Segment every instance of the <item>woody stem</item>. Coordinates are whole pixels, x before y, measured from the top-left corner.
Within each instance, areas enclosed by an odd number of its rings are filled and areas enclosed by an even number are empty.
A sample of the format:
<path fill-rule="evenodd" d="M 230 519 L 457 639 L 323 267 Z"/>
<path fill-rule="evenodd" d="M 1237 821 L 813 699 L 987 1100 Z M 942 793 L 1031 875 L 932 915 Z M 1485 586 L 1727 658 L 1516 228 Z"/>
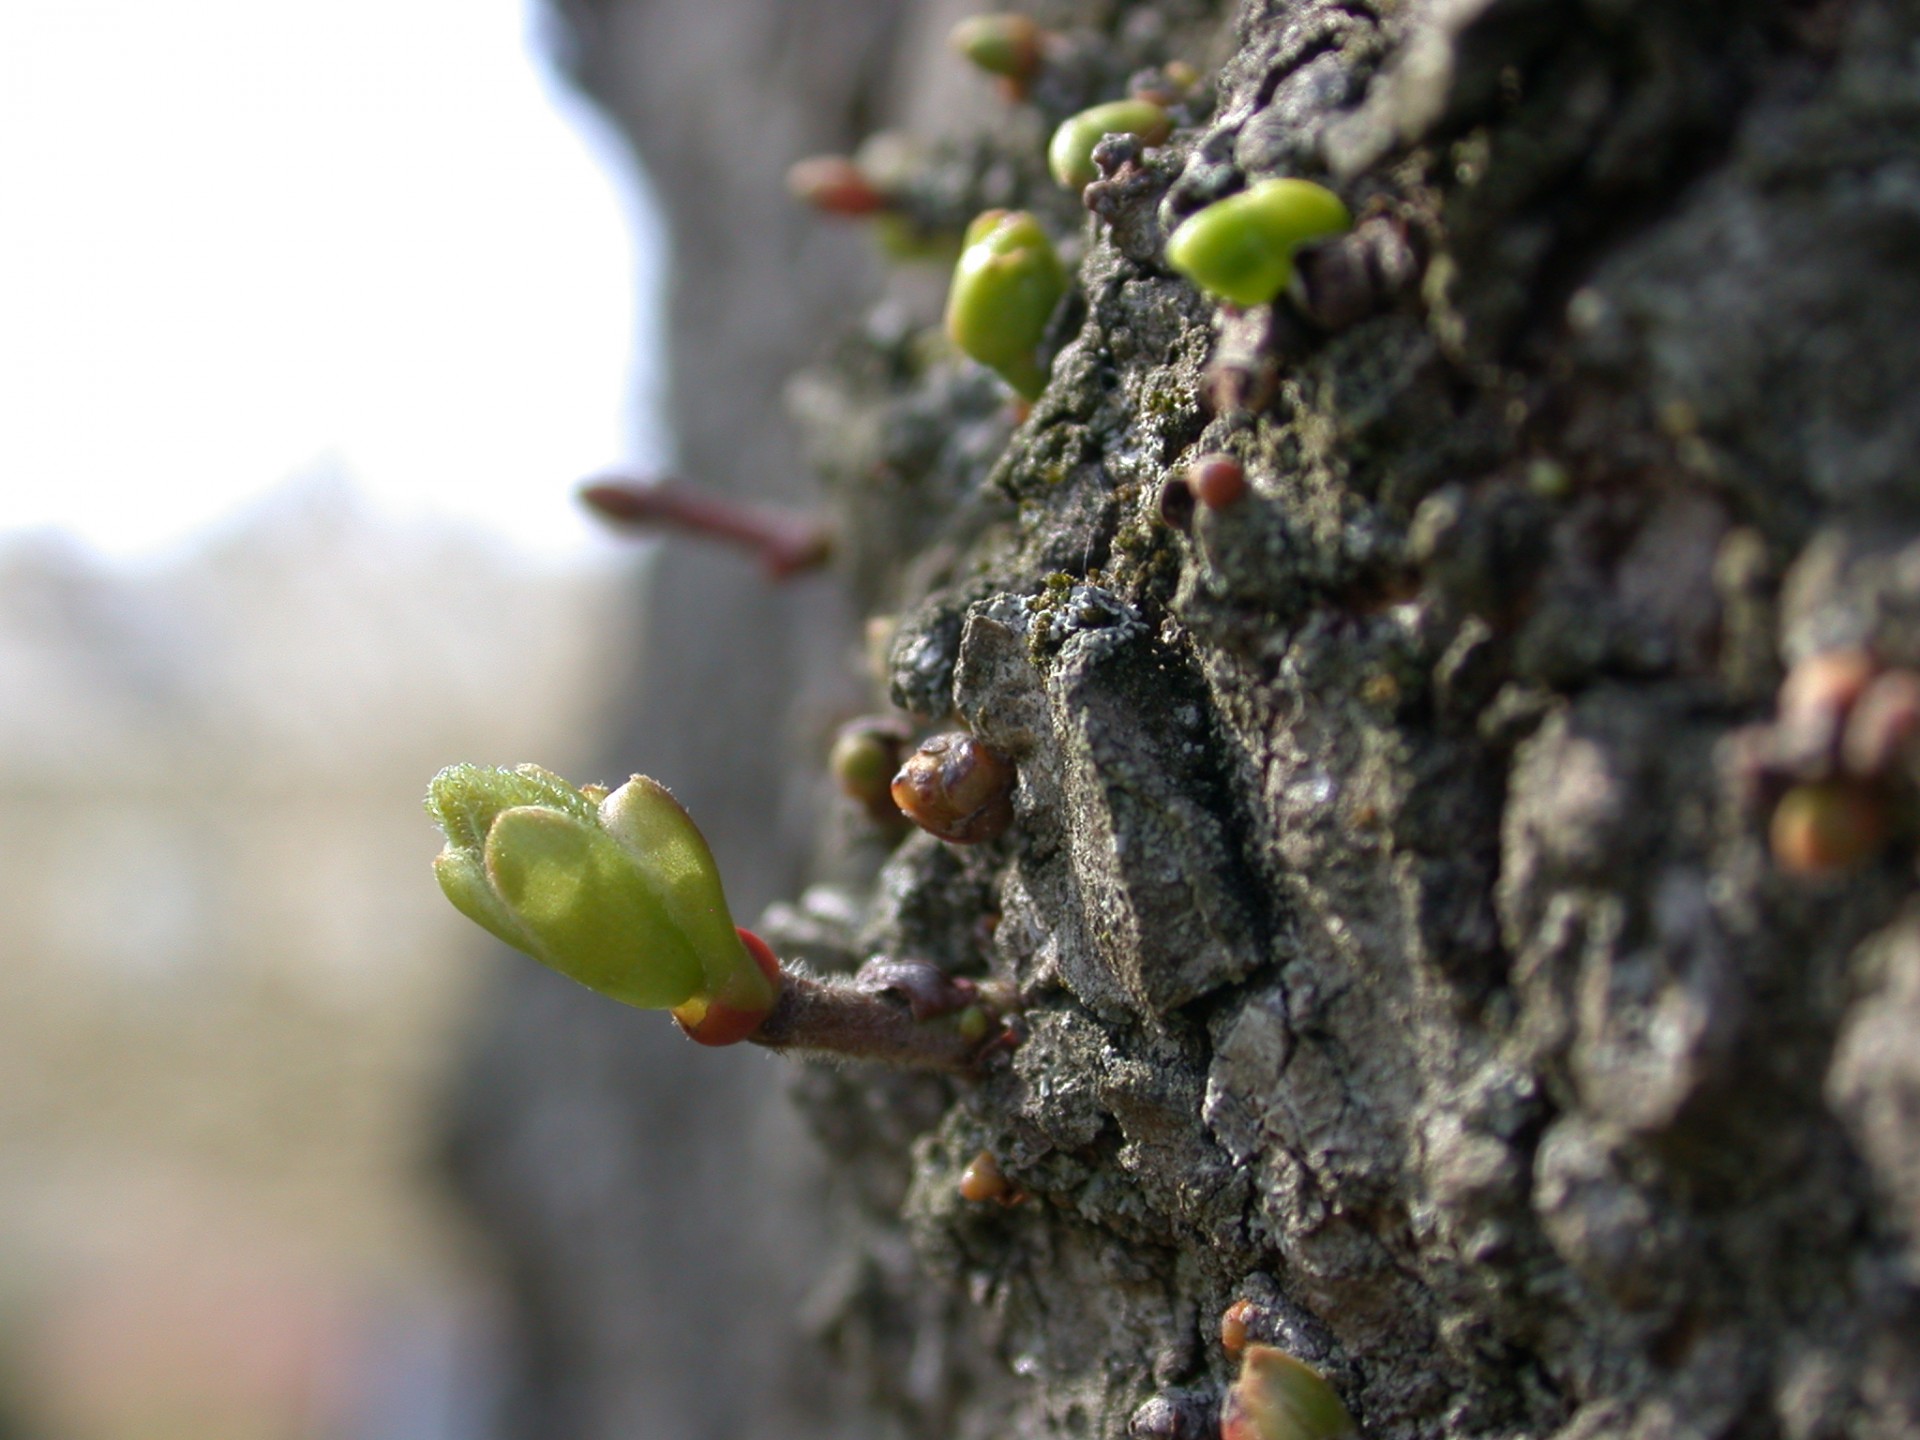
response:
<path fill-rule="evenodd" d="M 830 533 L 818 523 L 801 517 L 719 499 L 678 481 L 640 483 L 623 477 L 609 476 L 586 484 L 579 493 L 583 502 L 604 518 L 625 528 L 674 530 L 703 535 L 755 551 L 771 578 L 781 579 L 824 564 L 831 547 Z"/>
<path fill-rule="evenodd" d="M 962 1072 L 971 1071 L 983 1048 L 981 1036 L 967 1037 L 953 1015 L 916 1019 L 907 1000 L 893 993 L 861 988 L 849 982 L 828 982 L 787 971 L 780 995 L 768 1016 L 748 1038 L 753 1043 L 775 1050 L 812 1050 L 907 1067 Z"/>

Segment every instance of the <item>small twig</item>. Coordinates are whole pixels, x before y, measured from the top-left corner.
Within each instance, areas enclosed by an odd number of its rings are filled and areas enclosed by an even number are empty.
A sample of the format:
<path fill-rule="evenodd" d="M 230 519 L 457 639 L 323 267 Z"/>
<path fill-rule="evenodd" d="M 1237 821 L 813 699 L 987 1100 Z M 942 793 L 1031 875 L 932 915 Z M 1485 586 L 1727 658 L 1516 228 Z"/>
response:
<path fill-rule="evenodd" d="M 859 975 L 849 980 L 825 981 L 789 970 L 783 974 L 781 992 L 770 1013 L 748 1040 L 774 1050 L 812 1050 L 899 1066 L 970 1073 L 1005 1030 L 997 1008 L 968 981 L 952 981 L 955 1004 L 930 1013 L 926 998 L 889 971 L 904 968 L 890 962 L 887 972 Z"/>
<path fill-rule="evenodd" d="M 706 536 L 745 548 L 757 554 L 770 579 L 778 581 L 823 566 L 832 551 L 832 534 L 817 521 L 782 512 L 723 500 L 676 481 L 642 482 L 610 475 L 585 484 L 579 498 L 598 515 L 619 527 L 646 530 L 668 530 Z"/>

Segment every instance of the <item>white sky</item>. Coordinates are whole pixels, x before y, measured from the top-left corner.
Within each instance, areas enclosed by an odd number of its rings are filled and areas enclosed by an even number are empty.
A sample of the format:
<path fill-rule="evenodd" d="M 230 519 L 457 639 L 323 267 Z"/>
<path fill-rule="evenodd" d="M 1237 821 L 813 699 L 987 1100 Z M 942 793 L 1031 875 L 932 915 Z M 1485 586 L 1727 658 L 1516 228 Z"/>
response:
<path fill-rule="evenodd" d="M 23 527 L 57 526 L 112 554 L 150 553 L 307 470 L 342 470 L 385 511 L 467 514 L 539 550 L 569 552 L 595 543 L 569 497 L 575 479 L 627 459 L 658 459 L 663 442 L 630 397 L 651 379 L 651 356 L 632 357 L 636 273 L 657 274 L 659 244 L 597 156 L 614 150 L 583 106 L 542 73 L 529 44 L 531 0 L 10 0 L 0 4 L 0 538 Z"/>

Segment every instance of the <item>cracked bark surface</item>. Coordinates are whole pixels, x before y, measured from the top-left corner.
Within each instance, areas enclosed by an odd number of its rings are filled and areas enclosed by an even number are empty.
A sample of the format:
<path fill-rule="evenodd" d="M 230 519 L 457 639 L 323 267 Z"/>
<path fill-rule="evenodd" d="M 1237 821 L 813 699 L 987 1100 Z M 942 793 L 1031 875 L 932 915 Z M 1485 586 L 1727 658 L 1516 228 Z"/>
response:
<path fill-rule="evenodd" d="M 830 1176 L 789 1135 L 746 1163 L 761 1193 L 793 1205 L 806 1245 L 769 1240 L 725 1287 L 778 1311 L 810 1283 L 808 1341 L 756 1319 L 770 1361 L 716 1400 L 713 1315 L 678 1330 L 672 1376 L 594 1423 L 557 1421 L 532 1386 L 528 1434 L 887 1433 L 926 1437 L 1208 1435 L 1229 1368 L 1215 1335 L 1230 1302 L 1255 1300 L 1266 1335 L 1324 1371 L 1371 1436 L 1897 1436 L 1920 1429 L 1920 910 L 1913 906 L 1912 779 L 1874 780 L 1892 838 L 1839 879 L 1783 875 L 1732 757 L 1792 666 L 1836 648 L 1920 668 L 1920 11 L 1888 0 L 1763 4 L 1531 0 L 1034 6 L 1075 48 L 1021 109 L 980 108 L 931 144 L 928 182 L 956 205 L 1029 204 L 1074 251 L 1050 387 L 1016 426 L 993 379 L 925 344 L 911 278 L 863 314 L 864 274 L 845 249 L 806 262 L 806 223 L 779 209 L 779 168 L 911 107 L 885 87 L 933 73 L 916 36 L 954 17 L 936 7 L 738 6 L 726 41 L 743 49 L 695 91 L 660 46 L 698 7 L 582 2 L 569 9 L 585 82 L 626 124 L 682 228 L 683 447 L 695 479 L 746 484 L 727 447 L 758 449 L 775 492 L 804 484 L 776 434 L 741 423 L 779 388 L 807 439 L 844 539 L 834 578 L 776 603 L 661 566 L 645 619 L 650 672 L 689 679 L 637 698 L 633 764 L 671 779 L 712 836 L 743 912 L 772 897 L 768 938 L 826 970 L 889 954 L 1019 984 L 1026 1038 L 975 1083 L 801 1066 L 787 1079 Z M 822 718 L 860 702 L 848 651 L 862 616 L 882 616 L 887 694 L 930 725 L 953 716 L 1018 762 L 1013 830 L 964 851 L 917 834 L 893 846 L 821 795 Z M 647 1153 L 629 1062 L 555 1078 L 533 1055 L 613 1024 L 562 1000 L 506 1019 L 462 1128 L 466 1175 L 562 1331 L 622 1313 L 561 1280 L 532 1107 L 624 1116 L 603 1143 Z M 1360 222 L 1306 272 L 1306 305 L 1224 316 L 1158 261 L 1165 230 L 1208 200 L 1275 173 L 1326 180 Z M 1047 185 L 1036 139 L 1051 122 L 1174 56 L 1213 65 L 1164 148 L 1128 151 L 1084 206 Z M 1252 492 L 1177 529 L 1160 519 L 1159 487 L 1193 456 L 1224 449 L 1243 461 Z M 583 1396 L 652 1342 L 623 1331 L 554 1363 Z M 985 1149 L 1023 1197 L 1011 1206 L 962 1200 L 960 1172 Z M 713 141 L 752 132 L 788 104 L 804 128 L 715 170 Z M 709 603 L 737 616 L 742 650 L 718 661 L 684 634 Z M 661 1201 L 607 1186 L 586 1207 L 607 1233 Z M 759 725 L 703 724 L 709 680 Z M 812 35 L 769 80 L 761 39 Z M 1223 361 L 1259 405 L 1218 409 Z M 707 231 L 770 225 L 728 256 Z M 745 1108 L 770 1077 L 710 1084 Z M 805 893 L 793 863 L 824 832 Z"/>

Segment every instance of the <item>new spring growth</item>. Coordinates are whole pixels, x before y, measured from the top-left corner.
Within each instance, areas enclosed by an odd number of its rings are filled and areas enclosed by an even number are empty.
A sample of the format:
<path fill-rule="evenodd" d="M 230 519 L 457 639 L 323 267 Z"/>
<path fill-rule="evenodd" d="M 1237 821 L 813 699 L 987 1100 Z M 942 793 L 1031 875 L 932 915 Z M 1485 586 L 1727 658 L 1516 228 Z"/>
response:
<path fill-rule="evenodd" d="M 1210 295 L 1244 309 L 1268 303 L 1286 289 L 1294 275 L 1294 252 L 1303 245 L 1346 232 L 1354 222 L 1345 204 L 1328 189 L 1303 179 L 1283 178 L 1264 181 L 1190 215 L 1172 234 L 1166 248 L 1167 263 Z"/>
<path fill-rule="evenodd" d="M 1049 170 L 1058 185 L 1079 192 L 1100 176 L 1093 158 L 1094 147 L 1108 134 L 1133 134 L 1149 147 L 1163 144 L 1172 132 L 1172 120 L 1160 104 L 1136 98 L 1097 105 L 1063 121 L 1055 131 L 1048 149 Z"/>
<path fill-rule="evenodd" d="M 1000 78 L 1011 99 L 1020 97 L 1045 60 L 1052 37 L 1028 16 L 1010 13 L 978 15 L 962 21 L 949 33 L 951 47 L 980 69 Z"/>
<path fill-rule="evenodd" d="M 892 798 L 890 786 L 910 737 L 903 724 L 891 717 L 862 717 L 843 724 L 835 735 L 827 766 L 842 793 L 859 804 L 874 823 L 885 826 L 903 826 L 906 820 Z"/>
<path fill-rule="evenodd" d="M 502 940 L 591 989 L 638 1008 L 669 1010 L 692 1038 L 714 1044 L 734 1043 L 758 1027 L 773 1008 L 781 983 L 731 921 L 713 857 L 696 825 L 662 785 L 640 775 L 613 791 L 581 789 L 536 766 L 505 770 L 458 764 L 441 771 L 430 784 L 426 807 L 448 840 L 434 867 L 441 887 L 456 908 Z"/>
<path fill-rule="evenodd" d="M 455 764 L 433 778 L 425 804 L 447 839 L 434 871 L 453 906 L 500 939 L 589 988 L 638 1008 L 668 1010 L 691 1039 L 713 1046 L 750 1040 L 768 1048 L 812 1050 L 924 1068 L 966 1071 L 1006 1032 L 1002 1019 L 1007 1003 L 992 987 L 952 978 L 923 961 L 875 961 L 848 982 L 829 982 L 780 967 L 764 941 L 733 926 L 711 850 L 686 812 L 659 783 L 639 775 L 614 791 L 578 786 L 535 766 L 507 770 Z"/>
<path fill-rule="evenodd" d="M 1051 315 L 1067 289 L 1067 275 L 1050 240 L 1035 218 L 1028 212 L 989 210 L 970 224 L 949 296 L 945 325 L 954 344 L 964 353 L 999 373 L 1023 399 L 1034 400 L 1045 387 L 1048 372 L 1039 363 L 1039 348 Z"/>
<path fill-rule="evenodd" d="M 1249 1343 L 1243 1351 L 1241 1375 L 1228 1390 L 1222 1410 L 1220 1433 L 1223 1440 L 1338 1440 L 1359 1435 L 1357 1427 L 1337 1393 L 1315 1369 L 1281 1350 L 1267 1345 Z"/>

